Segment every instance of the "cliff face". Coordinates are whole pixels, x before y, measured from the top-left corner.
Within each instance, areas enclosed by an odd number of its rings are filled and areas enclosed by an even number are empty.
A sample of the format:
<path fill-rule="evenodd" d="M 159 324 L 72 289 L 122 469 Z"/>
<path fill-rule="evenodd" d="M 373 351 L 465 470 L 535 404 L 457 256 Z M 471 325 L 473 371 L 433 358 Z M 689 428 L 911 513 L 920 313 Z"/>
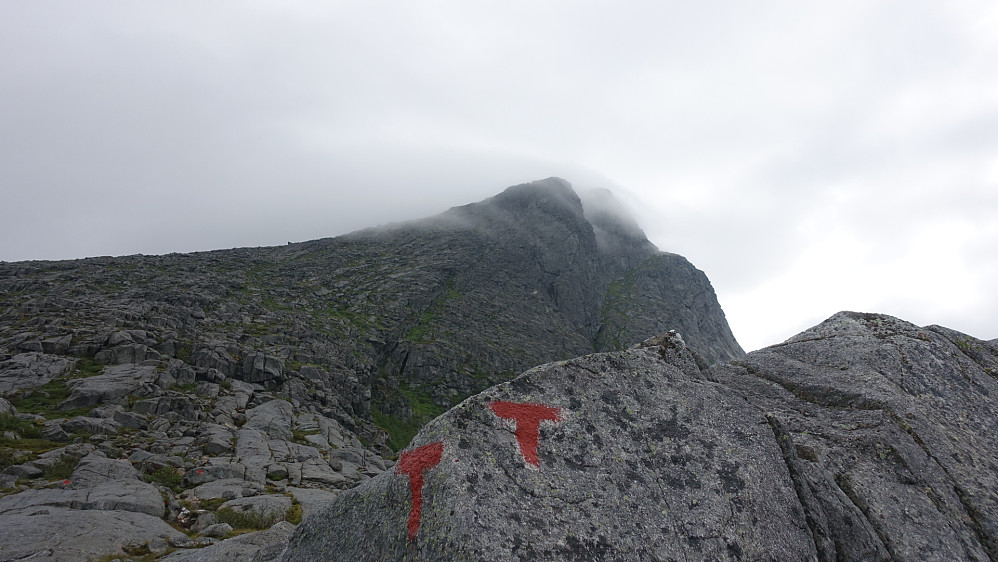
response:
<path fill-rule="evenodd" d="M 998 464 L 998 410 L 991 399 L 998 390 L 998 347 L 940 327 L 921 328 L 883 315 L 842 313 L 784 343 L 705 369 L 677 334 L 666 334 L 627 351 L 593 355 L 541 366 L 465 401 L 424 428 L 402 454 L 395 468 L 339 496 L 326 510 L 304 521 L 295 532 L 282 560 L 824 560 L 998 560 Z"/>

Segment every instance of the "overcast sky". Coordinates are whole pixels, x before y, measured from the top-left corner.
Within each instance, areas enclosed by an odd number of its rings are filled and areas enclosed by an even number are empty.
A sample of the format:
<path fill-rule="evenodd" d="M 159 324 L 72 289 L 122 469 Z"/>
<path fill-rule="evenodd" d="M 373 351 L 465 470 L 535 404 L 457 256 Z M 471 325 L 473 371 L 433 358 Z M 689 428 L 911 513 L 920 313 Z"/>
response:
<path fill-rule="evenodd" d="M 998 336 L 998 2 L 982 1 L 553 1 L 111 1 L 6 0 L 0 7 L 0 260 L 55 259 L 271 245 L 335 235 L 382 223 L 424 216 L 495 194 L 509 185 L 559 175 L 582 187 L 607 186 L 632 207 L 649 238 L 662 249 L 682 254 L 709 275 L 736 336 L 747 351 L 779 342 L 843 309 L 887 313 L 921 324 L 942 324 L 987 340 Z"/>

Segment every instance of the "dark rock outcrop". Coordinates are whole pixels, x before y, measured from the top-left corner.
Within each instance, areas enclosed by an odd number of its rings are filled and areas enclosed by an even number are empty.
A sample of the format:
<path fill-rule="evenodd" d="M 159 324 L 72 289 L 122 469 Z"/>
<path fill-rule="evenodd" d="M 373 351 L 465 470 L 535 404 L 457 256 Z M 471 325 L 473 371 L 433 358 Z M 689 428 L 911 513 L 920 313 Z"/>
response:
<path fill-rule="evenodd" d="M 283 560 L 668 560 L 672 559 L 855 560 L 996 560 L 998 413 L 991 397 L 998 395 L 998 347 L 940 327 L 920 328 L 887 316 L 844 312 L 786 342 L 704 370 L 677 334 L 665 335 L 626 352 L 593 355 L 540 367 L 469 399 L 425 427 L 402 454 L 396 468 L 338 496 L 325 510 L 306 519 L 296 530 Z"/>

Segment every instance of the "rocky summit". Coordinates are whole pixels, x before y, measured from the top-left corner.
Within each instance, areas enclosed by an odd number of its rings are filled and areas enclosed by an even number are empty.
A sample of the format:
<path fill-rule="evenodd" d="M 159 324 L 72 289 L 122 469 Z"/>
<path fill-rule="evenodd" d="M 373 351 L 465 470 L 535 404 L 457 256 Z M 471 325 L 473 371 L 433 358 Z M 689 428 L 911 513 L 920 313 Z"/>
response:
<path fill-rule="evenodd" d="M 782 344 L 705 369 L 676 332 L 653 338 L 627 351 L 596 354 L 544 365 L 470 398 L 423 428 L 392 469 L 346 492 L 297 527 L 281 560 L 600 560 L 998 560 L 998 440 L 998 410 L 992 397 L 998 396 L 998 342 L 981 341 L 941 327 L 920 328 L 889 316 L 842 313 Z"/>
<path fill-rule="evenodd" d="M 652 334 L 673 329 L 683 333 L 696 368 L 743 357 L 705 275 L 680 256 L 659 251 L 607 191 L 578 194 L 565 181 L 552 178 L 509 188 L 494 197 L 425 219 L 364 230 L 340 237 L 281 246 L 155 256 L 103 257 L 69 261 L 0 263 L 0 551 L 0 560 L 106 560 L 125 556 L 179 560 L 266 560 L 278 557 L 295 526 L 359 483 L 401 470 L 419 477 L 410 456 L 397 456 L 421 426 L 460 402 L 533 366 L 594 352 L 622 350 Z"/>

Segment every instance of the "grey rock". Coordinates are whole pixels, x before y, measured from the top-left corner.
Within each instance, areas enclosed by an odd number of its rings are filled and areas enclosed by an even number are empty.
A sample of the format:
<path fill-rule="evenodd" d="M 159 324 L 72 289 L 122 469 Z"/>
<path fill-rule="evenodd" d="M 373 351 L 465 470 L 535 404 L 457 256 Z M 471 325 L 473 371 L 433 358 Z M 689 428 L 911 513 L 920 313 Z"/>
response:
<path fill-rule="evenodd" d="M 197 486 L 193 492 L 194 496 L 200 500 L 220 498 L 233 499 L 245 496 L 251 496 L 260 494 L 264 489 L 261 485 L 240 479 L 224 479 L 210 482 Z"/>
<path fill-rule="evenodd" d="M 186 537 L 159 518 L 143 513 L 124 511 L 110 511 L 80 510 L 57 507 L 30 507 L 0 513 L 0 553 L 8 560 L 47 560 L 72 562 L 91 559 L 106 555 L 127 556 L 122 547 L 142 545 L 158 537 L 177 540 Z"/>
<path fill-rule="evenodd" d="M 320 489 L 292 487 L 288 487 L 287 490 L 301 506 L 304 517 L 314 513 L 319 512 L 331 503 L 335 499 L 339 492 Z"/>
<path fill-rule="evenodd" d="M 61 423 L 66 420 L 58 419 L 45 422 L 42 432 L 43 437 L 46 439 L 57 442 L 65 442 L 69 441 L 73 438 L 62 428 Z"/>
<path fill-rule="evenodd" d="M 17 390 L 35 388 L 43 385 L 58 377 L 68 374 L 73 366 L 73 361 L 61 357 L 34 352 L 16 354 L 4 361 L 0 362 L 0 394 L 6 394 Z"/>
<path fill-rule="evenodd" d="M 22 512 L 33 508 L 54 507 L 82 510 L 115 510 L 142 513 L 157 517 L 164 516 L 164 503 L 162 497 L 154 486 L 142 482 L 128 481 L 105 481 L 86 487 L 73 483 L 70 488 L 57 488 L 29 489 L 16 494 L 0 497 L 0 514 L 11 512 Z"/>
<path fill-rule="evenodd" d="M 197 484 L 214 480 L 227 479 L 237 479 L 242 480 L 246 477 L 247 467 L 231 457 L 209 457 L 205 465 L 201 466 L 185 475 L 192 483 Z M 198 470 L 203 471 L 197 475 Z"/>
<path fill-rule="evenodd" d="M 257 495 L 259 496 L 241 497 L 227 501 L 220 506 L 219 510 L 228 509 L 240 514 L 251 514 L 257 516 L 263 520 L 277 521 L 282 519 L 287 515 L 293 504 L 292 498 L 281 495 Z"/>
<path fill-rule="evenodd" d="M 273 457 L 267 443 L 267 435 L 258 430 L 245 428 L 236 431 L 236 458 L 245 468 L 244 479 L 263 484 L 266 478 L 266 467 L 272 463 Z"/>
<path fill-rule="evenodd" d="M 106 364 L 136 364 L 151 360 L 158 360 L 162 359 L 161 354 L 154 349 L 142 344 L 124 344 L 108 349 L 104 349 L 98 352 L 94 357 L 95 361 Z"/>
<path fill-rule="evenodd" d="M 998 408 L 989 397 L 998 395 L 998 350 L 991 344 L 939 327 L 920 328 L 887 315 L 841 313 L 781 344 L 747 355 L 742 361 L 714 367 L 710 375 L 769 412 L 778 423 L 786 443 L 795 445 L 785 451 L 800 497 L 813 498 L 804 504 L 824 559 L 985 560 L 998 558 L 998 473 L 998 443 L 991 437 L 998 432 Z"/>
<path fill-rule="evenodd" d="M 197 518 L 192 528 L 193 531 L 199 533 L 205 529 L 217 523 L 217 518 L 214 512 L 205 511 L 197 514 Z"/>
<path fill-rule="evenodd" d="M 121 428 L 121 424 L 113 420 L 102 418 L 95 418 L 83 416 L 77 416 L 61 423 L 60 425 L 63 430 L 69 434 L 79 432 L 90 434 L 116 434 Z"/>
<path fill-rule="evenodd" d="M 175 539 L 170 539 L 168 544 L 173 547 L 178 548 L 202 548 L 218 544 L 219 540 L 211 537 L 204 536 L 202 537 L 186 537 Z"/>
<path fill-rule="evenodd" d="M 43 470 L 36 466 L 29 464 L 22 464 L 18 465 L 13 465 L 6 468 L 2 473 L 19 478 L 28 478 L 26 479 L 40 478 L 43 474 Z"/>
<path fill-rule="evenodd" d="M 421 521 L 410 542 L 411 479 L 397 467 L 406 465 L 406 456 L 391 470 L 339 495 L 325 510 L 304 520 L 292 539 L 283 560 L 515 560 L 612 559 L 645 560 L 728 558 L 736 553 L 746 559 L 815 559 L 815 546 L 774 433 L 762 412 L 702 374 L 691 352 L 675 336 L 626 353 L 601 354 L 543 366 L 467 400 L 427 426 L 415 438 L 409 450 L 424 446 L 441 454 L 423 475 Z M 537 457 L 518 444 L 517 428 L 529 435 L 529 422 L 522 428 L 491 410 L 496 401 L 541 405 L 538 416 L 553 418 L 538 425 Z"/>
<path fill-rule="evenodd" d="M 16 413 L 16 409 L 6 400 L 0 397 L 0 415 L 12 415 Z"/>
<path fill-rule="evenodd" d="M 205 537 L 223 538 L 233 531 L 232 526 L 227 523 L 217 523 L 207 527 L 200 532 Z"/>
<path fill-rule="evenodd" d="M 275 561 L 279 559 L 289 537 L 294 530 L 294 525 L 283 521 L 277 523 L 267 530 L 254 533 L 249 533 L 223 541 L 208 547 L 194 550 L 180 551 L 175 552 L 161 559 L 164 562 L 211 562 L 228 561 L 267 562 Z"/>
<path fill-rule="evenodd" d="M 333 470 L 328 463 L 320 458 L 310 458 L 300 463 L 300 482 L 328 488 L 342 488 L 349 487 L 352 480 L 340 472 Z M 354 480 L 358 479 L 355 475 Z"/>
<path fill-rule="evenodd" d="M 139 413 L 131 412 L 120 411 L 115 412 L 112 419 L 123 427 L 133 429 L 146 429 L 148 426 L 148 417 Z"/>
<path fill-rule="evenodd" d="M 134 413 L 149 415 L 172 415 L 175 419 L 194 420 L 200 419 L 202 415 L 194 398 L 180 393 L 168 392 L 164 396 L 135 402 L 132 408 Z"/>
<path fill-rule="evenodd" d="M 72 383 L 72 391 L 69 397 L 60 405 L 60 409 L 70 409 L 91 406 L 98 404 L 123 404 L 126 397 L 155 382 L 159 375 L 155 367 L 128 364 L 110 366 L 105 368 L 102 374 L 77 380 Z"/>
<path fill-rule="evenodd" d="M 58 459 L 67 456 L 80 459 L 97 450 L 97 446 L 90 443 L 75 443 L 37 455 L 42 459 Z"/>
<path fill-rule="evenodd" d="M 24 509 L 34 506 L 53 506 L 80 509 L 119 510 L 139 512 L 157 516 L 163 516 L 164 505 L 162 497 L 155 487 L 140 480 L 138 473 L 128 461 L 107 459 L 101 452 L 91 452 L 80 460 L 69 479 L 69 487 L 30 490 L 17 494 L 0 498 L 0 512 Z M 75 456 L 87 449 L 70 446 L 62 449 L 59 456 Z M 49 455 L 41 460 L 55 461 L 57 456 Z"/>
<path fill-rule="evenodd" d="M 707 364 L 740 358 L 744 353 L 731 332 L 715 294 L 705 274 L 680 255 L 668 253 L 658 253 L 641 262 L 638 266 L 628 272 L 608 293 L 604 302 L 602 322 L 596 337 L 596 348 L 600 351 L 621 350 L 649 335 L 674 330 L 682 334 L 687 345 L 705 359 Z M 672 303 L 683 303 L 672 307 Z"/>
<path fill-rule="evenodd" d="M 284 363 L 280 358 L 261 353 L 252 353 L 247 355 L 242 365 L 242 379 L 247 382 L 253 383 L 257 383 L 274 380 L 281 380 L 283 377 Z"/>
<path fill-rule="evenodd" d="M 53 354 L 58 355 L 65 354 L 69 349 L 72 339 L 72 334 L 58 337 L 48 338 L 41 341 L 42 351 L 47 354 Z"/>
<path fill-rule="evenodd" d="M 243 429 L 255 429 L 275 438 L 289 441 L 293 438 L 292 427 L 295 421 L 292 404 L 284 400 L 271 400 L 246 411 L 246 422 Z"/>
<path fill-rule="evenodd" d="M 224 426 L 216 424 L 206 424 L 201 433 L 205 440 L 203 450 L 206 455 L 215 456 L 231 455 L 234 451 L 233 443 L 235 439 L 233 432 L 228 428 Z"/>
<path fill-rule="evenodd" d="M 15 488 L 17 481 L 19 477 L 15 475 L 4 474 L 0 474 L 0 491 L 6 492 L 11 490 Z"/>

